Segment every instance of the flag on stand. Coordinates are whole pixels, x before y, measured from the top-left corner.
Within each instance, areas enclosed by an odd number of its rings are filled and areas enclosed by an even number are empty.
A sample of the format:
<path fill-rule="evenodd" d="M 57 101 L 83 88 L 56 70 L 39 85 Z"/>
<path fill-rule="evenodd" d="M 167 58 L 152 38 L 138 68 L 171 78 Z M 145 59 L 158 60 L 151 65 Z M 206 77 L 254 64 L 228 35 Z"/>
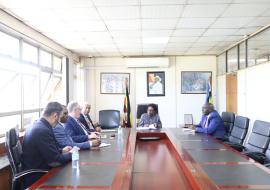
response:
<path fill-rule="evenodd" d="M 212 82 L 211 78 L 212 80 L 211 75 L 208 80 L 207 87 L 206 102 L 206 103 L 210 103 L 213 104 L 212 92 L 211 85 L 211 80 Z"/>
<path fill-rule="evenodd" d="M 126 90 L 124 91 L 126 91 L 124 101 L 124 110 L 123 108 L 124 114 L 124 119 L 123 123 L 125 127 L 130 128 L 132 127 L 131 116 L 131 112 L 130 101 L 129 97 L 128 84 L 128 79 L 126 79 L 125 82 L 125 86 Z"/>

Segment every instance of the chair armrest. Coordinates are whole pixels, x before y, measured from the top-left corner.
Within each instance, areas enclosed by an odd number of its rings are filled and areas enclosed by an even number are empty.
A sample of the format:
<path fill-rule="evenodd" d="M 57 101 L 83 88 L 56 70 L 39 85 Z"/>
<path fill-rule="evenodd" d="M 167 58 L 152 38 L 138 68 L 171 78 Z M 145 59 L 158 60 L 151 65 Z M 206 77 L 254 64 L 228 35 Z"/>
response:
<path fill-rule="evenodd" d="M 245 155 L 262 164 L 263 164 L 266 158 L 265 154 L 260 152 L 244 152 Z"/>
<path fill-rule="evenodd" d="M 24 176 L 34 173 L 47 173 L 48 171 L 47 170 L 37 169 L 29 169 L 31 170 L 26 170 L 16 174 L 14 177 L 16 179 L 18 179 Z"/>
<path fill-rule="evenodd" d="M 230 142 L 223 142 L 228 145 L 234 149 L 240 152 L 242 152 L 243 151 L 245 147 L 243 145 Z"/>

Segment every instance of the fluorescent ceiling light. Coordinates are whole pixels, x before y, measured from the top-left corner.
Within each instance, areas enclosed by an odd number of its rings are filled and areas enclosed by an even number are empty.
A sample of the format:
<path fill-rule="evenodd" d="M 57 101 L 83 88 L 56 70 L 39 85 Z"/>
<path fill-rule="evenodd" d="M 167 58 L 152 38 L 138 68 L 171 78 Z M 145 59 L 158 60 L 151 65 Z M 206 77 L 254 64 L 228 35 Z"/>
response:
<path fill-rule="evenodd" d="M 169 37 L 151 37 L 147 38 L 143 38 L 143 43 L 146 44 L 164 44 L 168 43 L 169 39 Z"/>

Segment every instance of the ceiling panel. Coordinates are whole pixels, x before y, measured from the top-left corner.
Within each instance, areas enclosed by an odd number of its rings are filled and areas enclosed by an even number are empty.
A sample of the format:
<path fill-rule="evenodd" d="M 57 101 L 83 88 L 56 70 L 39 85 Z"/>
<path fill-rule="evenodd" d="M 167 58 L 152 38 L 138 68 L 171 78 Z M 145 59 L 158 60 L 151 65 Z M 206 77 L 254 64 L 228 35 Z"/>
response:
<path fill-rule="evenodd" d="M 215 18 L 181 18 L 177 26 L 177 28 L 207 28 L 217 19 Z"/>
<path fill-rule="evenodd" d="M 178 29 L 174 31 L 173 36 L 201 36 L 205 31 L 205 29 Z"/>
<path fill-rule="evenodd" d="M 163 29 L 171 30 L 175 28 L 177 21 L 177 19 L 142 19 L 142 29 L 145 30 Z"/>
<path fill-rule="evenodd" d="M 141 17 L 144 18 L 177 18 L 182 15 L 183 6 L 181 5 L 165 5 L 163 6 L 142 6 L 141 11 Z"/>
<path fill-rule="evenodd" d="M 258 16 L 266 11 L 270 7 L 269 3 L 267 4 L 263 4 L 256 3 L 252 4 L 234 4 L 230 5 L 230 7 L 226 10 L 222 16 L 227 17 L 243 17 Z"/>
<path fill-rule="evenodd" d="M 106 24 L 109 30 L 140 30 L 141 24 L 140 25 L 140 20 L 138 19 L 132 19 L 127 20 L 109 20 L 105 21 Z"/>
<path fill-rule="evenodd" d="M 142 0 L 141 3 L 141 5 L 175 5 L 179 4 L 177 5 L 182 5 L 186 3 L 186 0 Z"/>
<path fill-rule="evenodd" d="M 137 5 L 139 4 L 138 1 L 139 0 L 92 0 L 95 5 L 98 6 L 109 6 L 107 7 L 116 6 L 120 6 L 131 5 L 129 6 L 133 5 Z"/>
<path fill-rule="evenodd" d="M 238 28 L 244 26 L 253 19 L 255 18 L 253 17 L 231 17 L 229 18 L 218 18 L 216 22 L 212 25 L 211 24 L 211 28 Z"/>
<path fill-rule="evenodd" d="M 120 7 L 98 7 L 98 11 L 103 18 L 104 19 L 139 19 L 140 15 L 139 14 L 139 6 L 122 6 Z"/>
<path fill-rule="evenodd" d="M 208 17 L 216 17 L 220 16 L 227 7 L 229 5 L 225 4 L 209 4 L 207 5 L 187 5 L 184 10 L 183 15 L 183 17 L 203 17 L 201 18 Z"/>
<path fill-rule="evenodd" d="M 244 37 L 256 31 L 262 27 L 270 23 L 270 0 L 139 0 L 49 0 L 45 1 L 27 0 L 0 0 L 0 7 L 35 29 L 63 46 L 83 55 L 96 56 L 121 56 L 148 55 L 175 55 L 179 54 L 183 55 L 212 54 L 223 50 Z"/>
<path fill-rule="evenodd" d="M 208 29 L 204 34 L 204 36 L 220 36 L 233 35 L 235 31 L 236 33 L 237 29 Z"/>

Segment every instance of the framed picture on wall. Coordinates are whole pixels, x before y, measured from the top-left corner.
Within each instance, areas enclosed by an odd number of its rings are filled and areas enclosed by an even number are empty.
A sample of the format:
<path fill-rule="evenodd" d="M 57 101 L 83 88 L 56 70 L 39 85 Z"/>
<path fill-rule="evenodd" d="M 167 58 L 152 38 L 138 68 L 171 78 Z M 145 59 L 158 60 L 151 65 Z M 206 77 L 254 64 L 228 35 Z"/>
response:
<path fill-rule="evenodd" d="M 159 71 L 161 72 L 147 72 L 147 96 L 165 96 L 165 72 L 163 71 Z"/>
<path fill-rule="evenodd" d="M 125 94 L 125 81 L 127 78 L 128 82 L 128 90 L 130 93 L 130 73 L 100 73 L 100 93 L 103 94 Z"/>
<path fill-rule="evenodd" d="M 210 77 L 212 76 L 212 72 L 210 71 L 182 71 L 181 74 L 181 93 L 184 94 L 203 94 L 207 93 L 207 86 L 209 78 Z"/>

